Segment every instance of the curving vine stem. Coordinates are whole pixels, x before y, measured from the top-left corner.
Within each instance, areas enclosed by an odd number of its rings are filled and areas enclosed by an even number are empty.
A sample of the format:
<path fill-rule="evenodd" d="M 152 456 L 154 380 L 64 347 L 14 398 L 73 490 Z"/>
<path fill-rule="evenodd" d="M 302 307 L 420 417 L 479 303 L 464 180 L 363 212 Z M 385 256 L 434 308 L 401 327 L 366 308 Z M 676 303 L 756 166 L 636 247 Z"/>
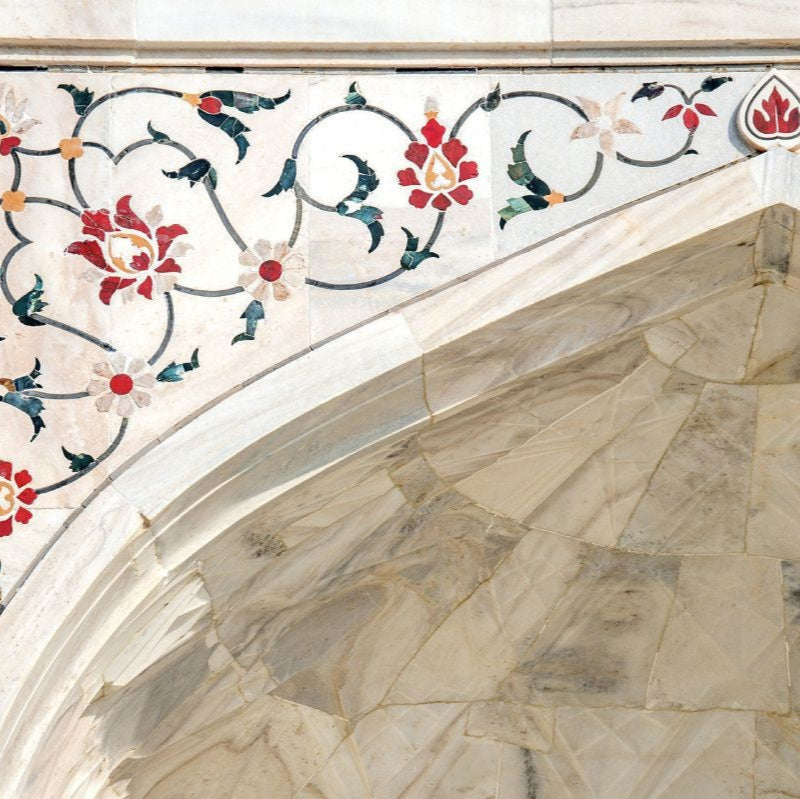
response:
<path fill-rule="evenodd" d="M 93 460 L 91 464 L 67 477 L 54 483 L 33 489 L 39 495 L 49 493 L 72 483 L 83 477 L 87 474 L 92 471 L 104 461 L 112 455 L 122 442 L 128 429 L 129 422 L 129 418 L 123 418 L 117 433 L 115 437 L 103 453 Z"/>
<path fill-rule="evenodd" d="M 375 114 L 393 124 L 412 142 L 418 142 L 416 134 L 399 118 L 382 108 L 366 103 L 357 105 L 342 105 L 333 107 L 318 115 L 304 126 L 298 135 L 291 149 L 291 161 L 297 162 L 302 145 L 309 133 L 318 125 L 333 116 L 349 112 L 365 112 Z M 329 290 L 357 291 L 372 288 L 394 280 L 407 272 L 407 267 L 402 266 L 381 276 L 363 281 L 330 282 L 307 277 L 306 284 L 318 288 Z M 299 230 L 301 219 L 302 204 L 305 203 L 318 210 L 329 213 L 342 213 L 341 206 L 332 206 L 321 202 L 312 197 L 299 181 L 295 179 L 292 187 L 297 199 L 296 223 L 289 242 L 291 246 L 296 240 Z M 438 237 L 444 221 L 444 212 L 439 212 L 434 228 L 423 250 L 430 250 Z"/>
<path fill-rule="evenodd" d="M 527 189 L 528 194 L 510 199 L 507 206 L 499 211 L 501 229 L 513 218 L 526 212 L 543 210 L 555 204 L 575 201 L 586 195 L 598 183 L 604 164 L 604 153 L 598 149 L 593 170 L 585 184 L 576 191 L 566 194 L 555 191 L 543 180 L 535 174 L 525 155 L 525 141 L 531 130 L 522 133 L 512 151 L 513 162 L 508 167 L 508 175 L 513 182 Z M 713 92 L 732 78 L 708 76 L 698 89 L 690 93 L 675 84 L 644 83 L 631 99 L 632 103 L 641 98 L 654 99 L 670 89 L 678 93 L 682 103 L 669 108 L 662 120 L 672 119 L 681 114 L 688 132 L 685 142 L 674 152 L 659 159 L 641 159 L 628 156 L 615 148 L 610 152 L 605 148 L 608 155 L 613 155 L 618 162 L 635 167 L 660 167 L 671 163 L 695 151 L 691 148 L 699 121 L 695 108 L 703 115 L 716 116 L 715 112 L 708 105 L 694 102 L 698 95 L 704 92 Z M 572 137 L 584 138 L 591 136 L 611 135 L 610 127 L 604 135 L 599 120 L 601 107 L 597 102 L 581 100 L 580 104 L 560 95 L 536 90 L 525 90 L 500 93 L 499 83 L 494 91 L 485 97 L 474 102 L 466 109 L 453 127 L 453 136 L 479 108 L 489 111 L 495 110 L 501 102 L 526 98 L 541 99 L 559 104 L 573 111 L 584 123 L 574 130 Z M 617 133 L 641 132 L 631 121 L 613 119 Z M 591 119 L 586 109 L 594 109 Z"/>

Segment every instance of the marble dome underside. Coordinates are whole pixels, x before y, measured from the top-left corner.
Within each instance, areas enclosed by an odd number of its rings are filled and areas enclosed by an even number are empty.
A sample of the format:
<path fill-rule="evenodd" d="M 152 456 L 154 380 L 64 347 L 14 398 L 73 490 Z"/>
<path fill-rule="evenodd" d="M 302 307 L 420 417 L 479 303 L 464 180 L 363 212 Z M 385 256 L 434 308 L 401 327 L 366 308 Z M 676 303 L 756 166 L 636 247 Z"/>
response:
<path fill-rule="evenodd" d="M 558 799 L 565 797 L 794 797 L 800 776 L 800 720 L 793 714 L 800 699 L 800 415 L 800 293 L 782 284 L 742 289 L 513 386 L 503 394 L 438 422 L 415 435 L 360 455 L 304 484 L 230 529 L 203 552 L 191 571 L 172 579 L 111 642 L 100 665 L 106 685 L 77 723 L 93 744 L 94 771 L 75 769 L 69 796 L 172 797 L 474 797 Z"/>

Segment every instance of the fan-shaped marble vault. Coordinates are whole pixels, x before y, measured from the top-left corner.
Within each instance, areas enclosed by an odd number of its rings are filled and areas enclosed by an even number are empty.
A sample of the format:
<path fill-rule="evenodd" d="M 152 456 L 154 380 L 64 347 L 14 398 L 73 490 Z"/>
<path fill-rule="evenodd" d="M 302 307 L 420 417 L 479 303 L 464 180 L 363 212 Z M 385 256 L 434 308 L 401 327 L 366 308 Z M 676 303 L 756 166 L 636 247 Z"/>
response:
<path fill-rule="evenodd" d="M 333 339 L 227 396 L 138 457 L 75 516 L 18 589 L 0 623 L 5 678 L 0 688 L 0 773 L 9 796 L 72 797 L 542 797 L 792 797 L 800 777 L 800 724 L 795 715 L 800 666 L 800 269 L 795 230 L 800 198 L 800 161 L 783 150 L 744 161 L 522 252 Z"/>

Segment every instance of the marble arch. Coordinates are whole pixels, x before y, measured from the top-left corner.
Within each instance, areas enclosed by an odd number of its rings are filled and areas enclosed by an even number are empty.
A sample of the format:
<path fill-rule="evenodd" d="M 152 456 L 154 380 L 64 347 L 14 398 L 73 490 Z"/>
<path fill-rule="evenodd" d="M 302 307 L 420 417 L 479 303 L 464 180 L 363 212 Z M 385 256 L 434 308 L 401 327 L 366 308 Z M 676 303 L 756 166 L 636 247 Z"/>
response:
<path fill-rule="evenodd" d="M 0 688 L 0 768 L 3 796 L 113 797 L 624 796 L 750 796 L 755 779 L 782 791 L 797 775 L 785 750 L 800 734 L 793 716 L 800 641 L 795 593 L 800 589 L 800 547 L 795 540 L 797 409 L 800 398 L 800 270 L 795 230 L 800 204 L 800 158 L 780 149 L 748 159 L 511 256 L 351 330 L 241 387 L 130 461 L 67 525 L 11 597 L 0 624 L 3 678 Z"/>

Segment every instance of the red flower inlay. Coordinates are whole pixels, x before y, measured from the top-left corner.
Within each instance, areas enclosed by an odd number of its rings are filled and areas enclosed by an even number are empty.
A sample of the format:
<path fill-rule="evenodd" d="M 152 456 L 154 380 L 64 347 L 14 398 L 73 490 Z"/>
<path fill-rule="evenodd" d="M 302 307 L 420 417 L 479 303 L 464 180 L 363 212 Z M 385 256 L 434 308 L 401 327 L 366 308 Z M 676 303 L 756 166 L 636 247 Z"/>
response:
<path fill-rule="evenodd" d="M 701 103 L 694 103 L 692 106 L 680 104 L 674 105 L 667 110 L 662 118 L 662 121 L 674 118 L 678 116 L 683 111 L 682 121 L 687 130 L 691 132 L 696 131 L 700 123 L 700 118 L 697 112 L 705 116 L 716 116 L 716 113 L 707 104 Z"/>
<path fill-rule="evenodd" d="M 67 247 L 66 252 L 82 256 L 106 276 L 101 278 L 99 295 L 102 302 L 108 305 L 115 292 L 127 289 L 128 298 L 138 294 L 151 300 L 154 293 L 160 293 L 171 289 L 181 268 L 174 259 L 166 256 L 176 238 L 187 233 L 186 229 L 179 225 L 158 226 L 161 216 L 160 209 L 153 209 L 147 216 L 149 224 L 139 217 L 130 207 L 131 194 L 119 199 L 113 219 L 107 209 L 84 211 L 81 217 L 84 233 L 93 238 L 74 242 Z"/>
<path fill-rule="evenodd" d="M 405 151 L 405 158 L 415 166 L 398 170 L 397 176 L 400 186 L 421 186 L 412 190 L 409 195 L 409 203 L 418 208 L 424 208 L 429 204 L 438 210 L 445 211 L 454 202 L 465 206 L 474 194 L 464 182 L 478 176 L 477 162 L 462 160 L 469 150 L 458 138 L 452 138 L 442 144 L 445 128 L 435 119 L 435 113 L 431 113 L 430 117 L 421 130 L 426 143 L 412 142 Z"/>
<path fill-rule="evenodd" d="M 768 135 L 777 133 L 788 134 L 796 132 L 800 126 L 800 109 L 796 107 L 789 110 L 791 103 L 790 99 L 784 98 L 778 91 L 777 87 L 774 87 L 768 98 L 762 101 L 763 114 L 760 109 L 753 112 L 753 125 L 761 134 Z"/>
<path fill-rule="evenodd" d="M 14 522 L 26 525 L 32 517 L 31 511 L 26 507 L 32 504 L 37 498 L 36 492 L 28 486 L 32 479 L 28 471 L 24 470 L 15 471 L 11 462 L 7 461 L 0 461 L 0 538 L 12 534 Z"/>

